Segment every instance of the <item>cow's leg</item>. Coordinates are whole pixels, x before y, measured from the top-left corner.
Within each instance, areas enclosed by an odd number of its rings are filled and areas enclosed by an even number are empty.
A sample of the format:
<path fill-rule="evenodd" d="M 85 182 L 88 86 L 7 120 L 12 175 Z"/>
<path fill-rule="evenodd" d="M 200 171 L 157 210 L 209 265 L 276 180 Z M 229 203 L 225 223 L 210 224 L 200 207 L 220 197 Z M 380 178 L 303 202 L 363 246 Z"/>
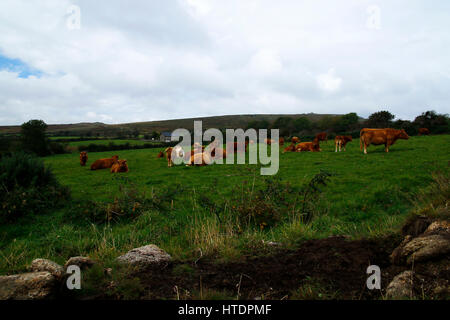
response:
<path fill-rule="evenodd" d="M 364 154 L 367 154 L 367 146 L 364 142 Z"/>
<path fill-rule="evenodd" d="M 335 143 L 335 152 L 337 152 L 338 144 L 337 140 Z"/>
<path fill-rule="evenodd" d="M 389 148 L 388 144 L 385 144 L 385 152 L 389 152 Z"/>

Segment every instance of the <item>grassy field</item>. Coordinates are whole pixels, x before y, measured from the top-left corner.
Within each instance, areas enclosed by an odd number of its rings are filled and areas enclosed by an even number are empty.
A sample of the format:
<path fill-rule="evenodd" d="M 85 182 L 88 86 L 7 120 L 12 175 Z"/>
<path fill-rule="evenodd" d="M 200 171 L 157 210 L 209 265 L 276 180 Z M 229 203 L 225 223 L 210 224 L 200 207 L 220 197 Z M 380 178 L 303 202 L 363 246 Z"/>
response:
<path fill-rule="evenodd" d="M 359 149 L 359 140 L 348 143 L 346 152 L 334 153 L 334 142 L 323 143 L 321 153 L 292 153 L 280 154 L 280 167 L 276 178 L 293 188 L 305 186 L 322 169 L 332 174 L 329 184 L 321 187 L 322 192 L 313 205 L 314 217 L 308 224 L 298 215 L 280 212 L 285 215 L 272 227 L 262 228 L 258 225 L 244 228 L 233 220 L 237 215 L 233 200 L 239 204 L 252 197 L 256 189 L 277 184 L 259 175 L 259 167 L 255 165 L 215 165 L 204 167 L 179 166 L 168 169 L 166 160 L 155 158 L 160 149 L 129 150 L 89 154 L 88 166 L 80 167 L 77 153 L 58 155 L 44 159 L 50 165 L 61 183 L 70 187 L 73 200 L 67 207 L 35 217 L 22 218 L 14 224 L 0 225 L 0 274 L 21 271 L 35 258 L 49 258 L 60 263 L 75 255 L 88 255 L 109 264 L 117 256 L 134 247 L 154 243 L 181 260 L 196 260 L 199 255 L 212 256 L 222 259 L 233 259 L 262 246 L 263 241 L 281 242 L 287 246 L 296 246 L 306 239 L 326 237 L 332 235 L 348 235 L 352 238 L 374 237 L 396 232 L 405 219 L 417 193 L 428 186 L 432 180 L 432 173 L 438 171 L 448 173 L 450 156 L 450 135 L 413 137 L 407 141 L 399 140 L 386 155 L 383 146 L 369 148 L 366 156 Z M 92 202 L 113 204 L 116 197 L 123 194 L 123 187 L 145 192 L 147 198 L 155 198 L 157 194 L 169 197 L 168 204 L 163 209 L 153 208 L 146 210 L 136 217 L 108 223 L 93 223 L 83 218 L 84 204 Z M 113 156 L 128 160 L 129 173 L 112 175 L 108 170 L 90 171 L 89 166 L 95 159 Z M 219 215 L 201 205 L 199 200 L 202 196 L 217 204 L 230 205 Z M 289 203 L 300 200 L 292 197 L 285 200 Z"/>

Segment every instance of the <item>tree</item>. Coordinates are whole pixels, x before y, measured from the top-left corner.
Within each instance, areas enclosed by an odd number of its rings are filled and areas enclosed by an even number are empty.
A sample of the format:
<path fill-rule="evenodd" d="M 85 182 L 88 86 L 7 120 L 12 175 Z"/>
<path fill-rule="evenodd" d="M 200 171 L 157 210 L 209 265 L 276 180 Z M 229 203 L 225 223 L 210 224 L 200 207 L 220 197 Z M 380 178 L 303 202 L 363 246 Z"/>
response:
<path fill-rule="evenodd" d="M 445 133 L 450 131 L 450 120 L 447 114 L 438 114 L 434 111 L 427 111 L 416 117 L 413 123 L 418 127 L 423 127 L 428 128 L 431 132 L 436 133 Z"/>
<path fill-rule="evenodd" d="M 160 133 L 156 131 L 153 131 L 151 134 L 151 138 L 157 140 L 159 140 L 160 136 Z"/>
<path fill-rule="evenodd" d="M 274 122 L 271 127 L 273 129 L 279 129 L 280 131 L 280 136 L 290 136 L 292 132 L 294 129 L 293 123 L 293 119 L 290 117 L 278 117 Z"/>
<path fill-rule="evenodd" d="M 369 127 L 380 128 L 385 128 L 389 127 L 392 123 L 392 121 L 395 117 L 394 115 L 387 111 L 380 111 L 374 113 L 370 115 L 367 122 Z"/>
<path fill-rule="evenodd" d="M 356 124 L 357 124 L 359 119 L 357 114 L 355 113 L 349 113 L 340 117 L 337 121 L 335 127 L 336 132 L 341 132 L 350 131 L 355 128 Z"/>
<path fill-rule="evenodd" d="M 247 129 L 248 129 L 252 128 L 257 130 L 260 129 L 267 129 L 270 127 L 270 123 L 266 120 L 262 120 L 258 121 L 252 121 L 247 124 Z"/>
<path fill-rule="evenodd" d="M 304 131 L 311 130 L 312 124 L 311 126 L 311 121 L 306 117 L 300 117 L 295 120 L 294 119 L 293 125 L 295 132 L 299 132 Z"/>
<path fill-rule="evenodd" d="M 46 156 L 49 152 L 49 148 L 48 141 L 45 134 L 47 128 L 47 124 L 41 120 L 31 120 L 21 125 L 21 142 L 23 150 L 26 152 L 34 153 L 39 156 Z"/>

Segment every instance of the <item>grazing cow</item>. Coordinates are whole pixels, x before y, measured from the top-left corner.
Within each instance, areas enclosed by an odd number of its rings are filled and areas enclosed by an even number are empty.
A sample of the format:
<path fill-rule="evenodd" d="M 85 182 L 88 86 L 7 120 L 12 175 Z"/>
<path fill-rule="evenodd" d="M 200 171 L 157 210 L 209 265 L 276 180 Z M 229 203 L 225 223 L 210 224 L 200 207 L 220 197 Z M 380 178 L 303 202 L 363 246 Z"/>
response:
<path fill-rule="evenodd" d="M 279 139 L 279 145 L 282 146 L 283 146 L 285 141 L 283 137 L 282 137 L 280 138 Z"/>
<path fill-rule="evenodd" d="M 80 153 L 80 164 L 81 166 L 85 166 L 88 159 L 88 157 L 87 152 L 84 151 Z"/>
<path fill-rule="evenodd" d="M 337 152 L 339 146 L 339 152 L 341 152 L 341 147 L 345 148 L 344 149 L 345 152 L 346 150 L 346 145 L 347 143 L 352 141 L 352 136 L 347 135 L 345 136 L 336 136 L 335 139 L 335 148 L 336 146 L 335 152 Z"/>
<path fill-rule="evenodd" d="M 307 142 L 299 143 L 296 147 L 295 151 L 298 152 L 304 152 L 308 151 L 313 152 L 319 152 L 321 151 L 319 143 L 319 141 L 316 137 L 312 142 Z"/>
<path fill-rule="evenodd" d="M 418 133 L 419 131 L 419 135 L 429 135 L 430 133 L 429 129 L 427 128 L 419 128 Z"/>
<path fill-rule="evenodd" d="M 177 147 L 169 147 L 165 149 L 166 157 L 168 161 L 168 167 L 172 167 L 174 164 L 172 160 L 172 154 L 176 155 L 175 156 L 175 158 L 183 158 L 185 155 L 184 150 L 179 146 L 175 146 Z"/>
<path fill-rule="evenodd" d="M 316 139 L 320 142 L 321 141 L 325 141 L 326 143 L 328 139 L 327 134 L 326 132 L 321 132 L 317 134 L 315 138 Z"/>
<path fill-rule="evenodd" d="M 361 151 L 364 147 L 364 154 L 367 154 L 367 147 L 372 144 L 377 145 L 385 144 L 385 152 L 389 152 L 389 147 L 395 143 L 399 139 L 403 139 L 407 140 L 409 137 L 403 128 L 400 130 L 388 128 L 382 129 L 377 129 L 363 128 L 360 132 L 360 147 Z"/>
<path fill-rule="evenodd" d="M 157 158 L 163 158 L 164 156 L 164 152 L 162 151 L 160 151 L 157 156 Z"/>
<path fill-rule="evenodd" d="M 212 160 L 210 156 L 206 153 L 196 153 L 192 155 L 188 164 L 185 165 L 188 166 L 204 166 L 209 164 L 212 163 Z"/>
<path fill-rule="evenodd" d="M 291 142 L 295 144 L 300 142 L 300 139 L 297 137 L 295 136 L 291 138 Z"/>
<path fill-rule="evenodd" d="M 129 172 L 127 171 L 129 171 L 126 158 L 123 160 L 119 160 L 112 165 L 111 169 L 111 173 Z"/>
<path fill-rule="evenodd" d="M 290 145 L 283 150 L 283 153 L 290 152 L 294 152 L 296 148 L 296 147 L 295 143 L 291 143 Z"/>
<path fill-rule="evenodd" d="M 119 156 L 115 155 L 110 158 L 99 159 L 97 160 L 93 163 L 92 164 L 90 168 L 92 170 L 104 169 L 111 168 L 114 163 L 117 162 Z"/>

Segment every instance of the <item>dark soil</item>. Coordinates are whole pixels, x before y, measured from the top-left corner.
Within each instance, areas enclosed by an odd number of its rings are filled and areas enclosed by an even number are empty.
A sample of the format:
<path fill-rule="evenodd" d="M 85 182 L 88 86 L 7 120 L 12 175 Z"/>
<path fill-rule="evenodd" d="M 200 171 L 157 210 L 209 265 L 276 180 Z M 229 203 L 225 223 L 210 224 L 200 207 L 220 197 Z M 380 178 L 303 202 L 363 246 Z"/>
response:
<path fill-rule="evenodd" d="M 266 299 L 280 299 L 291 298 L 294 292 L 304 285 L 313 282 L 319 285 L 319 292 L 331 294 L 326 296 L 341 299 L 380 299 L 383 291 L 395 275 L 403 271 L 404 267 L 390 265 L 389 256 L 393 250 L 401 241 L 401 237 L 392 236 L 384 239 L 348 241 L 343 237 L 333 237 L 317 240 L 311 240 L 305 243 L 297 250 L 289 250 L 277 249 L 275 253 L 268 256 L 244 257 L 240 262 L 220 263 L 204 260 L 190 264 L 187 271 L 180 274 L 174 270 L 179 270 L 180 263 L 174 263 L 161 270 L 155 270 L 137 275 L 140 279 L 145 292 L 145 299 L 175 299 L 179 295 L 181 299 L 200 298 L 201 292 L 227 292 L 230 297 L 237 297 L 239 292 L 239 299 L 253 299 L 262 297 Z M 366 272 L 368 265 L 377 265 L 381 268 L 382 290 L 368 290 L 366 284 L 368 276 Z"/>

